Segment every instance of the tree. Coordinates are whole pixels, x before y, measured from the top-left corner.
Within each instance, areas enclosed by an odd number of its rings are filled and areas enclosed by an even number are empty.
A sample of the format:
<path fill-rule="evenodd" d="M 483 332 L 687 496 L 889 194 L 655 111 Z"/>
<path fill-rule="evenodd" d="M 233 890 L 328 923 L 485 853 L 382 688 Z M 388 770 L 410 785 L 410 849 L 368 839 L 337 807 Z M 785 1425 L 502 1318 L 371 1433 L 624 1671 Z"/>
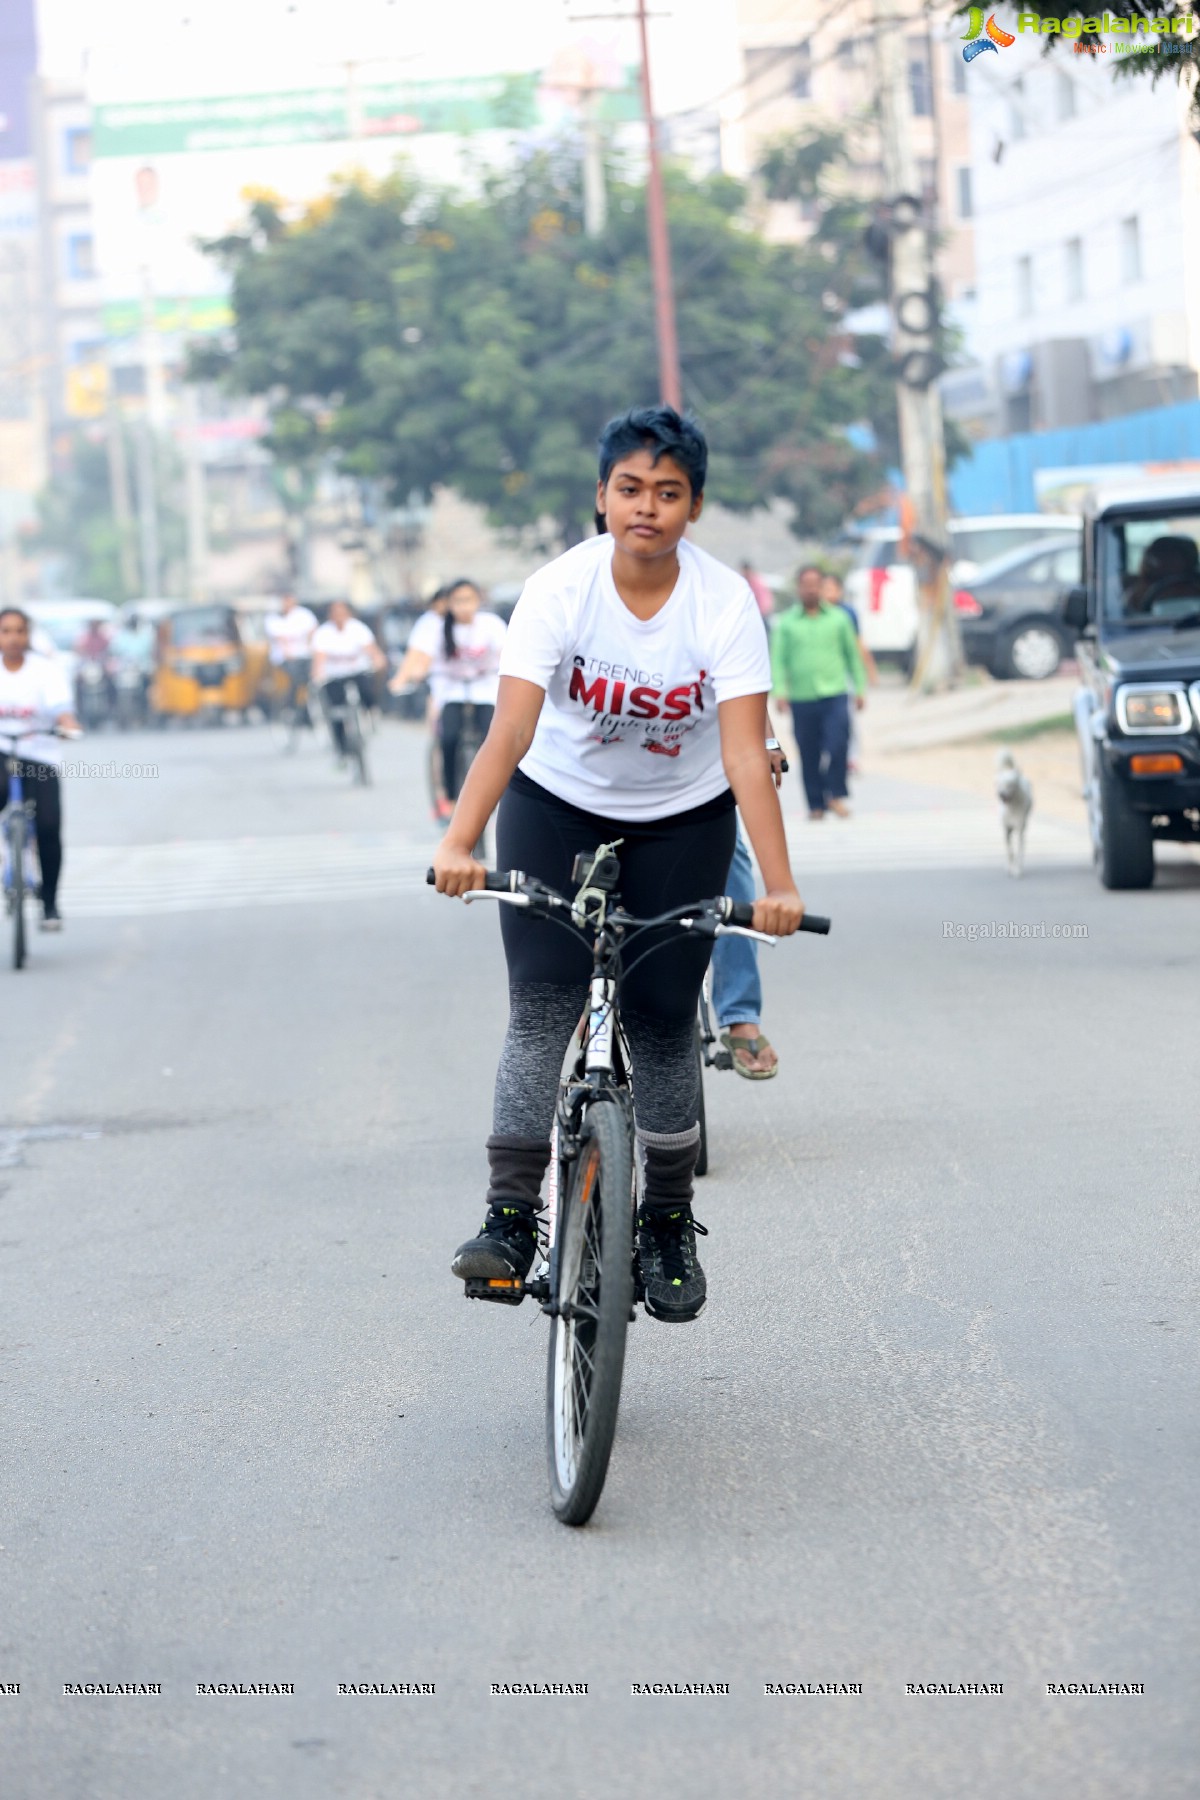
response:
<path fill-rule="evenodd" d="M 58 553 L 64 559 L 67 583 L 75 594 L 118 602 L 136 597 L 127 592 L 121 575 L 120 533 L 113 515 L 105 427 L 75 427 L 56 447 L 54 472 L 37 499 L 37 523 L 31 538 L 31 545 Z M 159 530 L 165 568 L 182 569 L 186 531 L 180 496 L 182 474 L 179 459 L 160 444 L 156 446 L 159 481 Z"/>
<path fill-rule="evenodd" d="M 647 258 L 643 188 L 617 180 L 610 189 L 609 226 L 600 239 L 583 235 L 575 159 L 549 152 L 483 177 L 474 196 L 425 187 L 402 170 L 380 184 L 346 180 L 295 220 L 267 197 L 256 200 L 244 231 L 208 246 L 230 272 L 235 326 L 229 341 L 196 349 L 191 372 L 270 402 L 269 449 L 282 462 L 309 467 L 328 458 L 342 473 L 385 484 L 396 497 L 444 483 L 485 506 L 496 524 L 519 528 L 550 516 L 568 544 L 591 524 L 597 432 L 614 412 L 657 395 L 653 297 Z M 846 431 L 862 418 L 870 380 L 839 324 L 843 272 L 824 248 L 769 245 L 745 223 L 745 189 L 723 176 L 692 184 L 677 172 L 668 189 L 685 396 L 709 431 L 713 451 L 710 492 L 725 504 L 748 510 L 778 495 L 793 501 L 800 536 L 832 529 L 880 479 L 882 462 L 854 446 Z"/>
<path fill-rule="evenodd" d="M 769 198 L 803 203 L 815 221 L 810 247 L 838 271 L 838 284 L 833 298 L 842 312 L 888 301 L 887 244 L 876 217 L 877 203 L 851 191 L 847 178 L 850 151 L 844 134 L 836 128 L 822 126 L 796 138 L 781 139 L 768 146 L 757 171 Z M 879 335 L 855 334 L 852 348 L 861 368 L 860 391 L 864 407 L 863 418 L 887 467 L 901 465 L 894 364 L 887 342 Z M 970 453 L 971 446 L 953 419 L 943 421 L 947 468 Z M 960 347 L 958 334 L 939 317 L 937 350 L 942 364 L 949 364 Z"/>

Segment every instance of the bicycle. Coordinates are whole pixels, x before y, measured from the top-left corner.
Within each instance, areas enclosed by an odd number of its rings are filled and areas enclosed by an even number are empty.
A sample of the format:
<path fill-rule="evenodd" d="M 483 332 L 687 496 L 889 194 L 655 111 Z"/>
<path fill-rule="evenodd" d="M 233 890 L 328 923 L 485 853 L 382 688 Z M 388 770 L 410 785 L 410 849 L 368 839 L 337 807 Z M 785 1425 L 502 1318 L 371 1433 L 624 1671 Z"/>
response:
<path fill-rule="evenodd" d="M 301 731 L 312 727 L 309 686 L 310 660 L 306 659 L 290 659 L 280 666 L 288 683 L 287 695 L 282 704 L 270 707 L 269 720 L 272 737 L 285 754 L 294 754 L 299 744 Z"/>
<path fill-rule="evenodd" d="M 40 876 L 34 860 L 34 800 L 25 796 L 23 775 L 15 747 L 24 737 L 51 736 L 73 739 L 83 734 L 50 727 L 13 734 L 0 733 L 0 743 L 7 746 L 2 753 L 8 781 L 8 801 L 0 817 L 2 868 L 0 875 L 6 912 L 12 924 L 12 967 L 19 971 L 26 962 L 26 941 L 24 905 L 27 892 L 35 899 L 40 898 Z"/>
<path fill-rule="evenodd" d="M 520 872 L 487 873 L 484 888 L 463 895 L 467 902 L 488 898 L 525 909 L 593 941 L 588 1004 L 564 1057 L 555 1108 L 542 1259 L 531 1279 L 467 1280 L 465 1297 L 519 1305 L 529 1294 L 551 1320 L 546 1387 L 546 1432 L 552 1508 L 561 1522 L 580 1527 L 591 1517 L 603 1488 L 615 1433 L 628 1325 L 643 1294 L 637 1263 L 633 1228 L 639 1200 L 631 1059 L 620 1019 L 617 991 L 625 974 L 670 939 L 649 946 L 625 969 L 624 953 L 645 933 L 671 926 L 709 938 L 732 932 L 773 946 L 778 939 L 752 929 L 753 905 L 722 896 L 672 909 L 654 918 L 634 918 L 617 904 L 619 840 L 577 857 L 571 879 L 579 885 L 573 901 Z M 800 929 L 825 935 L 830 921 L 805 913 Z"/>
<path fill-rule="evenodd" d="M 346 676 L 326 682 L 325 707 L 330 724 L 339 719 L 343 726 L 344 755 L 351 763 L 355 785 L 371 786 L 370 773 L 366 755 L 365 736 L 362 722 L 364 709 L 356 677 Z M 336 683 L 341 689 L 341 697 L 337 699 L 329 697 L 328 689 Z"/>

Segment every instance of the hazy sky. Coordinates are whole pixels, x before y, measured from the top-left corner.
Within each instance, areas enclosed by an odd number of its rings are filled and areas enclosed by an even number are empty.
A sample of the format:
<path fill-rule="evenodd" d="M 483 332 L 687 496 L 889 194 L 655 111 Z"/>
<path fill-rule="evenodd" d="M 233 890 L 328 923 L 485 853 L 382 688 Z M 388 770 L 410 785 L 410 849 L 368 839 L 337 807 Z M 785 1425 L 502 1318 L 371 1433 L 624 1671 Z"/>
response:
<path fill-rule="evenodd" d="M 351 58 L 368 63 L 362 73 L 434 78 L 545 66 L 557 47 L 589 34 L 615 50 L 623 63 L 635 61 L 637 40 L 633 23 L 572 23 L 572 15 L 628 13 L 631 0 L 238 0 L 38 0 L 43 67 L 49 74 L 76 75 L 86 60 L 94 98 L 149 98 L 168 94 L 246 91 L 332 77 Z M 656 111 L 675 111 L 711 100 L 737 80 L 734 26 L 736 0 L 651 0 L 651 10 L 663 14 L 650 24 Z"/>

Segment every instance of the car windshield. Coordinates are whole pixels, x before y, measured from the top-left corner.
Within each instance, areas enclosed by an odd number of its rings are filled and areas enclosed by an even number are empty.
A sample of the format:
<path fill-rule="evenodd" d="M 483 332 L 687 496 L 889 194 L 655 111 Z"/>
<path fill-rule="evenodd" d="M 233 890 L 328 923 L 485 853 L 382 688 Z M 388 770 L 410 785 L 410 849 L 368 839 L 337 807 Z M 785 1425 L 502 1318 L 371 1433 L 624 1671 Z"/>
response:
<path fill-rule="evenodd" d="M 1034 519 L 1025 524 L 1012 523 L 992 526 L 964 526 L 951 522 L 950 530 L 954 559 L 981 565 L 994 562 L 1007 554 L 1025 551 L 1047 535 L 1046 523 Z"/>
<path fill-rule="evenodd" d="M 58 650 L 72 650 L 89 623 L 86 619 L 75 617 L 35 615 L 32 619 L 34 629 L 44 631 Z"/>
<path fill-rule="evenodd" d="M 237 641 L 237 631 L 229 611 L 223 607 L 195 608 L 178 614 L 170 619 L 170 638 L 173 645 L 198 647 L 221 646 Z"/>
<path fill-rule="evenodd" d="M 1048 536 L 991 560 L 980 567 L 975 578 L 975 586 L 994 581 L 1014 585 L 1053 583 L 1070 583 L 1079 579 L 1081 555 L 1079 538 Z"/>
<path fill-rule="evenodd" d="M 1200 504 L 1189 510 L 1166 510 L 1153 514 L 1142 512 L 1126 518 L 1108 517 L 1101 522 L 1098 547 L 1098 567 L 1104 619 L 1129 624 L 1168 623 L 1200 612 Z"/>

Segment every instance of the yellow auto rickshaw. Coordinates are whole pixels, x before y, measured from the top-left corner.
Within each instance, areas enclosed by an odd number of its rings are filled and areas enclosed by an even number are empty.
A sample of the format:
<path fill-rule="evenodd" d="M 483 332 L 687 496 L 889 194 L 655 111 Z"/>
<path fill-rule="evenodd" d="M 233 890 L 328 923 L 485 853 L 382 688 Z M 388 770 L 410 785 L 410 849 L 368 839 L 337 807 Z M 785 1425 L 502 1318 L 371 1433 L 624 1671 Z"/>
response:
<path fill-rule="evenodd" d="M 240 714 L 244 718 L 259 689 L 266 657 L 265 646 L 244 643 L 234 608 L 221 603 L 178 606 L 159 621 L 157 665 L 151 689 L 151 708 L 162 722 L 171 717 L 222 720 L 228 712 Z"/>

